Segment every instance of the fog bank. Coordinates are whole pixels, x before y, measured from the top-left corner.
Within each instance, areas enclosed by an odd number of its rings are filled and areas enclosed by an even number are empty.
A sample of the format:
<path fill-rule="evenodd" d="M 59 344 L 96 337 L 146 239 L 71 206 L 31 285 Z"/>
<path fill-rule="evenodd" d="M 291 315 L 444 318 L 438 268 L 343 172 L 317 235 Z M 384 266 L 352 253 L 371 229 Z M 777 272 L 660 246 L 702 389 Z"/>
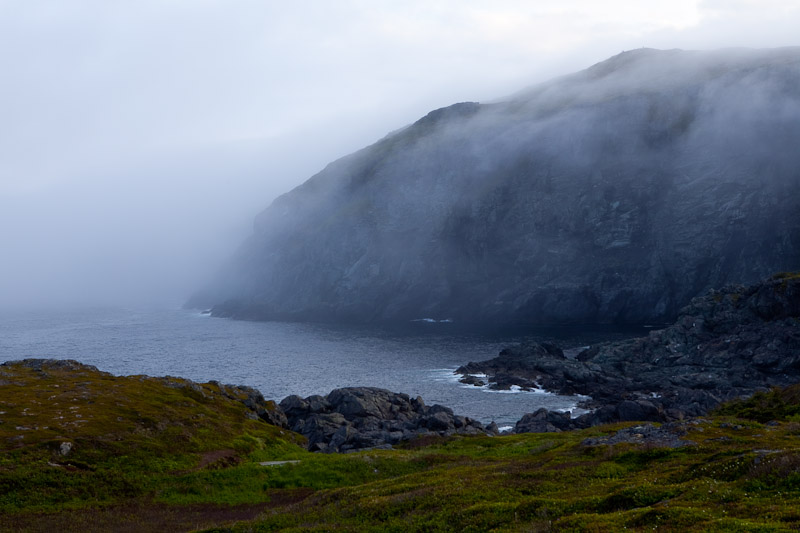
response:
<path fill-rule="evenodd" d="M 253 218 L 278 195 L 305 181 L 329 162 L 369 144 L 435 109 L 460 101 L 490 101 L 558 75 L 576 71 L 625 50 L 642 47 L 669 48 L 774 47 L 796 44 L 800 3 L 780 1 L 683 1 L 660 5 L 627 0 L 598 3 L 585 0 L 566 0 L 555 5 L 517 1 L 411 2 L 391 5 L 352 0 L 333 3 L 315 0 L 293 4 L 179 0 L 167 3 L 153 0 L 120 4 L 95 0 L 55 1 L 0 0 L 0 121 L 0 306 L 179 302 L 209 277 L 251 231 Z"/>

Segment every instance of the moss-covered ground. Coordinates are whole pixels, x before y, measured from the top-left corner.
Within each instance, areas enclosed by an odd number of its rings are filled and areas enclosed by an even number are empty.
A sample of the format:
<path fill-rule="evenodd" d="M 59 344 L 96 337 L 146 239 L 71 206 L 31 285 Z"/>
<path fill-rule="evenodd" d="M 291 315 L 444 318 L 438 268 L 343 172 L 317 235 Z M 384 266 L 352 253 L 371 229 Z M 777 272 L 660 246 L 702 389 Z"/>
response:
<path fill-rule="evenodd" d="M 89 371 L 41 371 L 0 366 L 0 530 L 7 531 L 392 531 L 787 531 L 800 529 L 800 425 L 793 391 L 777 391 L 723 408 L 720 413 L 685 425 L 690 446 L 663 449 L 646 442 L 595 446 L 582 445 L 583 440 L 636 424 L 619 424 L 575 432 L 418 440 L 404 448 L 339 455 L 310 454 L 301 448 L 301 438 L 248 416 L 243 404 L 221 396 L 216 385 L 183 386 L 182 380 L 160 380 L 135 376 L 121 378 Z M 260 461 L 300 460 L 277 466 L 261 466 Z M 61 454 L 65 441 L 73 445 L 66 455 Z"/>

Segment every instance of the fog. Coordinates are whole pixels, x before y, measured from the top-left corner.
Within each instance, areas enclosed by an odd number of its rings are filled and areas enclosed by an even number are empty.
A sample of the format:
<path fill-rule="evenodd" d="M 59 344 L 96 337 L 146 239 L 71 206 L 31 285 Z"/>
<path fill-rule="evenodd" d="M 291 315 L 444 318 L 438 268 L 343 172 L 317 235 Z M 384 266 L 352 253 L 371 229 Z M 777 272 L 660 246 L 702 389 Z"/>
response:
<path fill-rule="evenodd" d="M 0 222 L 0 306 L 179 304 L 210 277 L 252 231 L 253 218 L 277 196 L 297 186 L 331 161 L 363 147 L 437 108 L 461 101 L 491 101 L 548 79 L 584 68 L 622 51 L 641 47 L 672 48 L 770 47 L 795 45 L 800 19 L 800 2 L 703 1 L 645 2 L 631 0 L 601 3 L 579 0 L 554 3 L 453 1 L 386 4 L 352 0 L 339 2 L 307 1 L 284 5 L 275 2 L 145 1 L 122 4 L 88 0 L 36 2 L 0 0 Z"/>

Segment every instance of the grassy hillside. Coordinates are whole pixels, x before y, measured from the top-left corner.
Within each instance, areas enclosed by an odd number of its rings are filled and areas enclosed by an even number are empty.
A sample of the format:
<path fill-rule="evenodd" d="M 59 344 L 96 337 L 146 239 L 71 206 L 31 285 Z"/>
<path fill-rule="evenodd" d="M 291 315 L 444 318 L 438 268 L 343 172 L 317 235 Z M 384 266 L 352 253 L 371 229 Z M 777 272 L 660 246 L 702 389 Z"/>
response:
<path fill-rule="evenodd" d="M 800 383 L 784 388 L 775 388 L 769 391 L 756 393 L 748 399 L 734 401 L 722 406 L 715 411 L 718 415 L 733 415 L 762 422 L 783 419 L 800 423 Z"/>
<path fill-rule="evenodd" d="M 686 438 L 696 444 L 678 448 L 661 448 L 645 442 L 590 446 L 580 444 L 588 435 L 614 431 L 622 426 L 606 427 L 593 431 L 486 438 L 455 439 L 416 450 L 363 454 L 361 461 L 390 456 L 427 463 L 427 468 L 402 476 L 314 494 L 288 509 L 273 509 L 256 522 L 237 525 L 233 531 L 626 531 L 789 531 L 800 527 L 800 425 L 792 422 L 769 426 L 719 417 L 688 426 Z"/>
<path fill-rule="evenodd" d="M 726 408 L 725 414 L 678 424 L 669 443 L 652 437 L 661 430 L 629 423 L 572 432 L 491 437 L 457 437 L 414 442 L 406 448 L 341 455 L 310 454 L 299 447 L 300 437 L 251 417 L 244 405 L 221 394 L 218 385 L 138 376 L 115 377 L 78 365 L 38 370 L 9 365 L 0 367 L 0 531 L 184 531 L 210 528 L 217 531 L 572 531 L 790 531 L 800 526 L 800 421 L 791 406 L 797 395 L 775 391 L 785 406 L 759 423 L 761 400 Z M 300 461 L 265 467 L 261 461 Z M 73 445 L 65 456 L 63 442 Z"/>
<path fill-rule="evenodd" d="M 214 503 L 237 504 L 264 502 L 264 497 L 248 496 L 245 487 L 229 481 L 215 483 L 215 474 L 240 464 L 239 477 L 256 461 L 295 457 L 304 453 L 300 436 L 258 420 L 244 404 L 223 394 L 218 384 L 198 384 L 180 378 L 152 378 L 144 376 L 117 377 L 71 361 L 50 361 L 39 365 L 5 364 L 0 369 L 0 531 L 10 524 L 30 523 L 34 530 L 36 513 L 94 508 L 121 503 Z"/>

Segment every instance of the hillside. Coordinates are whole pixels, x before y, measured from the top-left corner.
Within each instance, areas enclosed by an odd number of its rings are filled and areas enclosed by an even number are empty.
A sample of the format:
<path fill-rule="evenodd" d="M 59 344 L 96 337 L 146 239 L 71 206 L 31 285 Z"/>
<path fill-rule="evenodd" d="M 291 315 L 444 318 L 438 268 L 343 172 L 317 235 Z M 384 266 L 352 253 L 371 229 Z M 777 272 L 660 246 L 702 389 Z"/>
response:
<path fill-rule="evenodd" d="M 800 494 L 798 394 L 796 386 L 725 406 L 718 415 L 657 426 L 631 422 L 575 431 L 504 436 L 426 436 L 393 450 L 368 450 L 350 454 L 316 454 L 301 449 L 302 437 L 265 422 L 257 413 L 272 406 L 252 390 L 175 378 L 115 377 L 74 361 L 27 360 L 0 365 L 0 530 L 27 532 L 76 531 L 187 531 L 210 528 L 214 531 L 606 531 L 662 529 L 668 531 L 790 531 L 800 526 L 796 502 Z"/>
<path fill-rule="evenodd" d="M 800 47 L 768 50 L 727 50 L 711 52 L 636 50 L 620 54 L 576 74 L 560 78 L 491 104 L 462 103 L 438 110 L 366 148 L 334 162 L 299 187 L 280 197 L 256 219 L 254 232 L 211 285 L 193 297 L 190 305 L 213 308 L 213 315 L 237 318 L 342 321 L 391 321 L 427 317 L 468 322 L 529 323 L 646 323 L 670 321 L 691 298 L 713 287 L 758 281 L 773 272 L 800 268 L 800 118 Z"/>
<path fill-rule="evenodd" d="M 82 531 L 109 530 L 114 522 L 126 523 L 130 531 L 189 530 L 196 524 L 222 523 L 258 515 L 266 501 L 264 492 L 245 498 L 241 493 L 248 485 L 242 478 L 233 494 L 224 482 L 214 489 L 204 488 L 215 479 L 215 472 L 241 464 L 244 472 L 258 468 L 258 461 L 292 458 L 304 452 L 304 438 L 267 421 L 281 423 L 274 405 L 253 389 L 212 383 L 200 384 L 182 378 L 137 376 L 117 377 L 76 361 L 31 359 L 0 364 L 0 531 Z M 115 504 L 117 517 L 103 515 L 102 509 Z M 85 510 L 71 517 L 70 511 Z M 214 504 L 198 507 L 198 503 Z"/>

